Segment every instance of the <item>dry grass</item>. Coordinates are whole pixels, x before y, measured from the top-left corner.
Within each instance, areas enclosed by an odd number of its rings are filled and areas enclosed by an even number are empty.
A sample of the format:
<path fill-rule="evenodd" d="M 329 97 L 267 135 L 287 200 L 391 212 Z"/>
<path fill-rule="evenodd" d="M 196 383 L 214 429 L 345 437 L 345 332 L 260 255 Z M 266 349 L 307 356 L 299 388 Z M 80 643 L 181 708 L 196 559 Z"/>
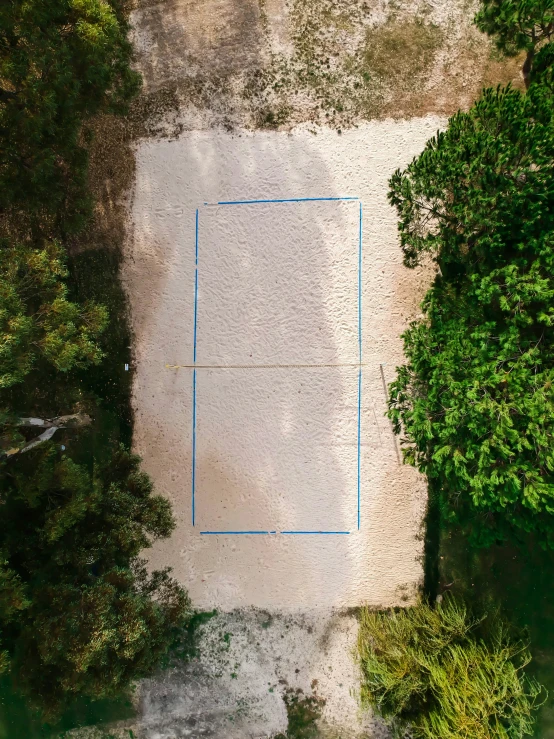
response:
<path fill-rule="evenodd" d="M 178 108 L 200 112 L 186 127 L 236 126 L 286 128 L 305 121 L 345 128 L 369 119 L 413 117 L 431 113 L 447 115 L 470 106 L 484 85 L 519 84 L 521 60 L 495 58 L 489 40 L 471 24 L 476 4 L 471 0 L 454 0 L 443 7 L 428 4 L 426 0 L 413 0 L 409 3 L 392 0 L 224 0 L 203 3 L 197 19 L 185 0 L 165 0 L 153 15 L 152 4 L 144 0 L 136 16 L 138 32 L 157 41 L 152 53 L 145 49 L 139 62 L 144 71 L 148 91 L 173 91 L 178 98 Z M 204 54 L 201 42 L 207 24 L 213 30 L 208 51 Z M 217 24 L 212 16 L 221 11 L 229 22 Z M 229 59 L 225 65 L 210 63 L 211 57 Z"/>
<path fill-rule="evenodd" d="M 383 25 L 370 29 L 366 32 L 365 45 L 362 56 L 362 74 L 374 78 L 389 86 L 404 88 L 415 83 L 420 84 L 430 75 L 439 49 L 444 43 L 445 31 L 437 25 L 427 23 L 419 18 L 390 21 Z"/>

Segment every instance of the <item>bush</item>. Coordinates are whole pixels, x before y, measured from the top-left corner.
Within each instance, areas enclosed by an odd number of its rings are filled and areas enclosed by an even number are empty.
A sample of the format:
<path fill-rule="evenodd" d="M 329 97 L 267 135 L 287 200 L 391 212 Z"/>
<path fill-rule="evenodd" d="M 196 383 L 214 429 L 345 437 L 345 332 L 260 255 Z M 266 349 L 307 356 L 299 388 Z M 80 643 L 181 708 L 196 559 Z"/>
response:
<path fill-rule="evenodd" d="M 470 615 L 463 603 L 448 597 L 434 608 L 424 603 L 404 610 L 385 612 L 362 611 L 358 646 L 362 673 L 362 701 L 387 719 L 396 736 L 402 737 L 409 728 L 414 739 L 516 739 L 533 733 L 534 713 L 538 706 L 541 687 L 522 673 L 530 658 L 526 644 L 510 637 L 506 626 L 496 618 L 476 618 Z"/>
<path fill-rule="evenodd" d="M 107 309 L 97 304 L 80 305 L 68 300 L 67 271 L 65 253 L 58 243 L 43 243 L 39 249 L 26 244 L 11 245 L 0 240 L 0 390 L 21 382 L 42 356 L 59 371 L 66 372 L 74 367 L 96 364 L 103 358 L 96 341 L 105 328 L 108 320 Z"/>
<path fill-rule="evenodd" d="M 408 267 L 419 263 L 426 252 L 437 262 L 439 273 L 423 304 L 424 318 L 412 324 L 403 337 L 407 364 L 399 369 L 390 391 L 390 415 L 398 433 L 403 433 L 404 457 L 435 481 L 443 507 L 453 519 L 466 523 L 480 520 L 479 535 L 483 543 L 521 532 L 536 532 L 542 545 L 554 547 L 554 276 L 554 98 L 549 88 L 534 82 L 526 96 L 512 89 L 488 90 L 470 111 L 453 116 L 446 131 L 438 134 L 404 172 L 397 171 L 391 181 L 390 199 L 399 212 L 402 250 Z"/>

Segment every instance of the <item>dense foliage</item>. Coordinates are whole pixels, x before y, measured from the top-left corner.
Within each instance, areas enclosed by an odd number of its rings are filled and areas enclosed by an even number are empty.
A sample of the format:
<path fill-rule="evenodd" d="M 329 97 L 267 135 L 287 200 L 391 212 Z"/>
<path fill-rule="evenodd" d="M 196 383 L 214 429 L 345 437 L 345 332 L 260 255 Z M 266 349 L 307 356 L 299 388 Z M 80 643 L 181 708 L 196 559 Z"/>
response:
<path fill-rule="evenodd" d="M 68 300 L 67 271 L 65 264 L 65 252 L 58 244 L 50 242 L 40 248 L 25 244 L 0 244 L 0 388 L 7 388 L 22 381 L 31 370 L 40 355 L 61 371 L 67 371 L 80 364 L 98 363 L 103 355 L 95 340 L 104 331 L 107 320 L 107 312 L 105 307 L 93 304 L 81 305 Z"/>
<path fill-rule="evenodd" d="M 168 500 L 152 494 L 152 486 L 147 476 L 139 471 L 139 459 L 121 448 L 114 449 L 108 464 L 95 465 L 92 473 L 51 446 L 44 446 L 11 464 L 0 522 L 0 539 L 11 558 L 3 573 L 9 587 L 3 590 L 0 613 L 12 651 L 18 686 L 52 716 L 74 695 L 85 695 L 96 698 L 116 695 L 133 681 L 151 671 L 167 648 L 168 638 L 183 624 L 189 610 L 187 597 L 165 570 L 148 575 L 137 555 L 155 539 L 168 536 L 174 525 Z"/>
<path fill-rule="evenodd" d="M 413 266 L 430 252 L 440 271 L 423 303 L 424 319 L 413 323 L 404 336 L 407 360 L 391 387 L 390 414 L 397 432 L 403 431 L 405 457 L 436 481 L 447 515 L 467 523 L 487 541 L 517 530 L 539 533 L 541 543 L 554 547 L 554 248 L 554 99 L 548 86 L 534 82 L 526 95 L 512 89 L 487 90 L 468 113 L 459 113 L 451 119 L 447 130 L 438 134 L 404 172 L 397 171 L 391 181 L 390 198 L 400 216 L 401 241 L 406 265 Z M 485 526 L 475 527 L 476 515 Z"/>
<path fill-rule="evenodd" d="M 536 52 L 544 44 L 550 42 L 554 34 L 554 0 L 482 0 L 481 7 L 475 18 L 475 23 L 480 29 L 493 37 L 499 50 L 506 55 L 514 56 L 523 51 L 527 51 L 522 70 L 525 83 L 529 85 Z"/>
<path fill-rule="evenodd" d="M 526 679 L 522 672 L 530 657 L 525 643 L 511 637 L 502 622 L 490 618 L 484 621 L 471 616 L 460 602 L 448 597 L 434 608 L 425 604 L 392 612 L 362 611 L 358 644 L 362 674 L 362 699 L 389 720 L 398 737 L 404 737 L 407 727 L 414 739 L 516 739 L 533 734 L 533 715 L 539 701 L 540 687 L 533 681 Z"/>
<path fill-rule="evenodd" d="M 120 110 L 139 88 L 140 78 L 129 66 L 132 49 L 126 37 L 127 26 L 117 3 L 104 0 L 11 0 L 0 4 L 0 216 L 7 211 L 15 211 L 28 227 L 35 228 L 40 224 L 47 237 L 82 226 L 90 205 L 86 184 L 87 154 L 82 132 L 82 121 L 102 110 Z"/>
<path fill-rule="evenodd" d="M 480 29 L 494 38 L 497 46 L 505 54 L 514 55 L 523 50 L 527 51 L 533 50 L 541 43 L 550 40 L 554 33 L 554 0 L 481 0 L 481 7 L 475 18 L 475 23 Z"/>
<path fill-rule="evenodd" d="M 93 699 L 117 696 L 155 668 L 191 611 L 187 595 L 166 571 L 148 573 L 139 554 L 155 540 L 169 535 L 174 525 L 168 501 L 154 494 L 148 477 L 139 471 L 139 460 L 117 441 L 122 436 L 129 442 L 128 385 L 111 369 L 114 355 L 128 350 L 129 339 L 116 269 L 79 272 L 79 264 L 95 262 L 83 257 L 84 228 L 92 211 L 87 182 L 87 119 L 102 112 L 120 113 L 139 88 L 140 77 L 130 69 L 131 51 L 124 14 L 118 0 L 11 0 L 0 4 L 0 672 L 9 672 L 15 688 L 51 721 L 77 697 Z M 36 421 L 56 432 L 56 444 L 36 438 Z M 80 234 L 80 255 L 68 253 L 69 238 Z M 53 429 L 58 418 L 87 420 Z M 102 296 L 108 296 L 116 314 L 109 316 Z M 110 414 L 111 426 L 104 428 L 101 420 Z M 113 417 L 123 409 L 126 418 Z"/>

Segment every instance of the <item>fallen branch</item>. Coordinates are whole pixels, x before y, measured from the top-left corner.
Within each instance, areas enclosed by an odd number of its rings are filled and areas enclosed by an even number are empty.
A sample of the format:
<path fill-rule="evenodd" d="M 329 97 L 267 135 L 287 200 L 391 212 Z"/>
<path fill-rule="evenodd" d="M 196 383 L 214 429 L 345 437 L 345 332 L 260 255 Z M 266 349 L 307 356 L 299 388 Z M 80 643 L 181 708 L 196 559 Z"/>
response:
<path fill-rule="evenodd" d="M 56 428 L 79 427 L 90 425 L 92 419 L 86 414 L 73 414 L 56 417 L 51 419 L 44 419 L 31 417 L 27 418 L 20 418 L 17 423 L 18 426 L 29 427 L 51 428 L 55 426 Z"/>
<path fill-rule="evenodd" d="M 58 417 L 51 419 L 43 419 L 31 417 L 27 418 L 20 418 L 17 423 L 18 426 L 27 427 L 37 427 L 46 429 L 41 434 L 25 444 L 21 447 L 14 447 L 5 451 L 0 453 L 7 457 L 12 457 L 30 450 L 53 437 L 57 430 L 61 428 L 79 428 L 91 424 L 91 418 L 86 414 L 73 414 Z"/>

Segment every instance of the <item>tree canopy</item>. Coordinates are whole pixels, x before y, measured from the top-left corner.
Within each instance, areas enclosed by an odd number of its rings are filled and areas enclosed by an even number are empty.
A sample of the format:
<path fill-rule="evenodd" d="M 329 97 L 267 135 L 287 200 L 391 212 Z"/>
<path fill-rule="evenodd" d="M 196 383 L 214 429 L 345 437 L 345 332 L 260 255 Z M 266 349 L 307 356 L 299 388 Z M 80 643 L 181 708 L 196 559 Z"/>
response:
<path fill-rule="evenodd" d="M 472 524 L 486 542 L 518 530 L 537 533 L 542 544 L 554 547 L 554 280 L 554 99 L 548 87 L 534 82 L 526 95 L 512 89 L 487 90 L 470 111 L 453 116 L 446 131 L 437 134 L 404 172 L 397 171 L 391 181 L 390 201 L 398 208 L 402 248 L 407 266 L 415 265 L 427 254 L 434 258 L 440 271 L 423 304 L 424 319 L 414 322 L 404 336 L 407 362 L 391 386 L 390 413 L 397 432 L 403 432 L 406 458 L 436 481 L 449 516 Z"/>
<path fill-rule="evenodd" d="M 120 446 L 113 449 L 107 464 L 95 462 L 92 473 L 50 445 L 45 445 L 12 463 L 1 498 L 0 540 L 9 557 L 0 573 L 3 586 L 0 601 L 0 617 L 18 687 L 48 716 L 53 717 L 77 695 L 98 698 L 115 696 L 153 669 L 190 612 L 188 597 L 165 570 L 148 574 L 138 555 L 156 539 L 168 536 L 174 526 L 168 500 L 153 494 L 150 479 L 138 469 L 140 460 Z"/>
<path fill-rule="evenodd" d="M 129 420 L 117 418 L 107 430 L 93 417 L 113 414 L 110 401 L 115 392 L 128 398 L 129 383 L 102 366 L 129 349 L 122 294 L 117 284 L 117 271 L 79 274 L 77 254 L 67 254 L 75 234 L 82 234 L 92 211 L 87 179 L 88 119 L 104 112 L 121 113 L 140 87 L 140 77 L 130 67 L 132 53 L 123 5 L 117 0 L 11 0 L 0 4 L 0 433 L 0 672 L 9 670 L 14 687 L 51 721 L 78 696 L 93 699 L 118 696 L 156 667 L 191 611 L 188 596 L 166 570 L 149 573 L 139 555 L 157 539 L 170 535 L 174 525 L 168 501 L 153 493 L 151 481 L 139 468 L 139 460 L 116 440 L 131 437 Z M 46 440 L 56 428 L 63 429 L 62 445 Z M 110 297 L 116 309 L 111 316 L 97 293 Z M 29 429 L 38 426 L 48 431 L 29 441 Z M 98 370 L 101 382 L 87 379 Z"/>
<path fill-rule="evenodd" d="M 12 0 L 0 4 L 0 215 L 11 209 L 33 225 L 40 222 L 47 237 L 56 229 L 73 230 L 83 225 L 89 205 L 86 177 L 87 154 L 82 129 L 83 121 L 102 110 L 120 111 L 139 88 L 140 78 L 130 67 L 132 48 L 126 37 L 127 25 L 118 3 L 104 0 Z"/>
<path fill-rule="evenodd" d="M 515 55 L 522 50 L 529 51 L 534 49 L 540 44 L 551 39 L 554 33 L 554 0 L 481 0 L 481 7 L 475 17 L 475 22 L 479 29 L 493 37 L 498 48 L 506 54 Z"/>
<path fill-rule="evenodd" d="M 474 20 L 479 29 L 493 37 L 496 45 L 500 51 L 509 56 L 514 56 L 525 50 L 527 54 L 522 71 L 526 85 L 530 84 L 531 70 L 536 52 L 543 44 L 551 41 L 554 34 L 554 0 L 481 0 L 481 7 Z"/>
<path fill-rule="evenodd" d="M 47 242 L 39 249 L 27 244 L 0 244 L 0 388 L 7 388 L 22 381 L 27 373 L 32 369 L 38 358 L 43 358 L 60 371 L 65 372 L 76 366 L 100 361 L 103 353 L 95 341 L 105 328 L 108 317 L 106 307 L 92 303 L 83 305 L 68 300 L 67 271 L 65 264 L 65 252 L 57 243 Z"/>

